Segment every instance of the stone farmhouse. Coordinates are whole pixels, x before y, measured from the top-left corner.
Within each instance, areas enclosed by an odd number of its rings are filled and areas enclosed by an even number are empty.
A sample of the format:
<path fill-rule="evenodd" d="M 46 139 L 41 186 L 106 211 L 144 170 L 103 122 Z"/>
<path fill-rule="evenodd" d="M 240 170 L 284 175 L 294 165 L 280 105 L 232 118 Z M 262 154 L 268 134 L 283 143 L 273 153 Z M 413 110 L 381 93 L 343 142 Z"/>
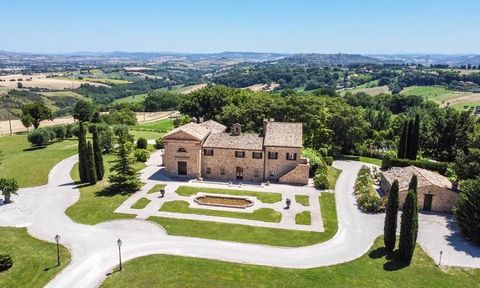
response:
<path fill-rule="evenodd" d="M 226 132 L 227 127 L 213 120 L 198 123 L 194 120 L 190 123 L 176 128 L 164 136 L 165 145 L 163 159 L 166 172 L 172 176 L 180 176 L 231 181 L 252 181 L 256 182 L 267 181 L 303 185 L 308 184 L 310 166 L 307 160 L 301 157 L 303 138 L 302 123 L 277 122 L 264 119 L 264 134 L 242 133 L 241 124 L 234 124 L 230 132 Z"/>
<path fill-rule="evenodd" d="M 414 166 L 410 166 L 406 167 L 394 167 L 385 172 L 382 173 L 380 185 L 382 189 L 387 195 L 394 180 L 397 179 L 399 183 L 399 193 L 400 207 L 402 207 L 408 190 L 409 183 L 413 174 L 417 174 L 418 184 L 417 188 L 418 198 L 418 208 L 427 211 L 450 212 L 455 204 L 458 196 L 458 192 L 454 191 L 452 183 L 445 177 L 438 173 L 434 172 Z"/>

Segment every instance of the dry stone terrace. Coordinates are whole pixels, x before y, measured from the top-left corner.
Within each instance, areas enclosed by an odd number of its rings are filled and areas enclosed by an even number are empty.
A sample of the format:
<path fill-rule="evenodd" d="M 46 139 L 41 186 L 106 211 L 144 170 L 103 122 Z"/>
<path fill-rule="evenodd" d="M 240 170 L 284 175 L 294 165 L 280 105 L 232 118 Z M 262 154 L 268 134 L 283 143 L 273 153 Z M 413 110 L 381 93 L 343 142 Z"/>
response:
<path fill-rule="evenodd" d="M 320 232 L 324 232 L 319 197 L 321 193 L 330 193 L 320 191 L 311 186 L 300 186 L 280 184 L 272 184 L 268 186 L 263 186 L 259 184 L 229 184 L 225 182 L 199 182 L 195 180 L 186 181 L 172 179 L 165 172 L 163 168 L 159 168 L 161 161 L 160 151 L 153 154 L 142 174 L 142 180 L 146 183 L 142 189 L 124 202 L 124 203 L 114 211 L 118 213 L 134 214 L 139 219 L 147 219 L 152 216 L 156 216 L 183 219 L 208 221 L 283 229 Z M 241 196 L 255 203 L 251 207 L 243 208 L 235 208 L 201 205 L 194 200 L 199 196 L 210 195 L 232 197 L 232 194 L 214 194 L 208 193 L 208 188 L 223 189 L 239 192 L 250 191 L 267 194 L 278 193 L 280 201 L 273 203 L 265 203 L 253 196 Z M 256 210 L 264 208 L 272 209 L 277 212 L 281 213 L 281 219 L 279 223 L 227 217 L 169 212 L 161 211 L 162 207 L 166 202 L 183 201 L 188 202 L 189 208 L 240 213 L 252 213 Z M 311 225 L 301 225 L 295 223 L 295 215 L 305 211 L 311 212 Z M 187 196 L 180 196 L 175 191 L 180 187 L 195 187 L 200 192 Z M 150 189 L 158 184 L 166 184 L 164 197 L 158 192 L 149 194 Z M 131 207 L 143 197 L 149 200 L 148 205 L 142 209 L 135 209 Z M 295 201 L 295 195 L 304 195 L 309 197 L 309 206 L 305 206 Z M 291 200 L 290 209 L 285 209 L 287 198 Z M 201 189 L 206 188 L 204 193 Z"/>

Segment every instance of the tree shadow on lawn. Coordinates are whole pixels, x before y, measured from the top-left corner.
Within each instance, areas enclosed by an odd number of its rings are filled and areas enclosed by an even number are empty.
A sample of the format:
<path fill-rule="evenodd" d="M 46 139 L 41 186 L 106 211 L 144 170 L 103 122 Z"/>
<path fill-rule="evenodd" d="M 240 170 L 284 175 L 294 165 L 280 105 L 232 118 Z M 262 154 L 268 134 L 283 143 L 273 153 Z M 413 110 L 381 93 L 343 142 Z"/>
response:
<path fill-rule="evenodd" d="M 371 259 L 379 259 L 384 258 L 388 261 L 383 264 L 383 269 L 386 271 L 395 271 L 400 270 L 408 266 L 408 264 L 398 258 L 398 250 L 392 251 L 394 252 L 387 251 L 385 247 L 380 247 L 370 252 L 368 255 Z"/>
<path fill-rule="evenodd" d="M 43 149 L 45 149 L 49 144 L 42 146 L 34 146 L 27 148 L 23 149 L 24 152 L 28 152 L 35 151 Z"/>
<path fill-rule="evenodd" d="M 95 192 L 95 196 L 98 197 L 111 197 L 119 195 L 125 196 L 126 195 L 131 196 L 129 195 L 133 195 L 133 193 L 131 193 L 115 190 L 117 189 L 112 189 L 109 187 L 107 187 L 99 191 Z"/>

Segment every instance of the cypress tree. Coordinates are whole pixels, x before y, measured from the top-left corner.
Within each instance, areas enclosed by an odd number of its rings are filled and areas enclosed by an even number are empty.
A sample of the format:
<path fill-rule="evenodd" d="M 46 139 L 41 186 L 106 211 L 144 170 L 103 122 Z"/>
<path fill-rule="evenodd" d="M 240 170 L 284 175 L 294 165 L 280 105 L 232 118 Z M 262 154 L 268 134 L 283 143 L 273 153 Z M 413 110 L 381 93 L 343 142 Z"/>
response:
<path fill-rule="evenodd" d="M 87 158 L 88 176 L 89 183 L 92 185 L 96 184 L 97 180 L 95 165 L 94 154 L 94 152 L 92 144 L 90 141 L 88 141 L 87 146 Z"/>
<path fill-rule="evenodd" d="M 414 187 L 414 189 L 409 189 L 409 190 L 404 203 L 401 218 L 401 228 L 400 232 L 399 253 L 400 258 L 407 263 L 410 264 L 412 259 L 415 247 L 417 237 L 418 233 L 418 218 L 417 197 L 416 184 L 417 182 L 416 175 L 414 175 L 410 183 L 409 187 Z"/>
<path fill-rule="evenodd" d="M 416 160 L 419 148 L 419 142 L 420 122 L 420 118 L 418 114 L 416 114 L 413 126 L 413 130 L 411 134 L 412 142 L 412 148 L 411 154 L 412 158 L 409 159 Z"/>
<path fill-rule="evenodd" d="M 78 166 L 80 179 L 82 183 L 90 182 L 88 176 L 87 155 L 86 133 L 86 132 L 82 121 L 79 121 L 78 143 L 78 152 L 79 162 Z"/>
<path fill-rule="evenodd" d="M 406 154 L 408 133 L 408 122 L 404 122 L 401 135 L 400 138 L 397 156 L 397 158 L 402 159 L 406 158 Z"/>
<path fill-rule="evenodd" d="M 406 143 L 406 158 L 410 159 L 411 160 L 415 160 L 413 153 L 414 153 L 414 144 L 415 146 L 413 134 L 414 134 L 414 122 L 413 120 L 409 120 L 408 123 L 408 129 Z"/>
<path fill-rule="evenodd" d="M 384 226 L 384 242 L 385 248 L 389 251 L 393 251 L 395 247 L 396 239 L 397 222 L 397 218 L 399 202 L 399 188 L 398 181 L 394 180 L 390 189 L 386 206 L 386 212 Z"/>
<path fill-rule="evenodd" d="M 99 135 L 98 129 L 96 125 L 95 126 L 94 124 L 92 133 L 93 139 L 93 146 L 94 158 L 96 173 L 97 180 L 100 181 L 103 179 L 104 175 L 104 171 L 103 156 Z"/>
<path fill-rule="evenodd" d="M 133 160 L 131 156 L 132 147 L 132 143 L 127 139 L 129 138 L 128 131 L 122 129 L 118 131 L 118 145 L 115 150 L 116 159 L 113 162 L 111 169 L 112 174 L 109 177 L 110 185 L 108 189 L 113 193 L 123 193 L 128 194 L 136 192 L 140 187 L 141 182 L 140 181 L 138 173 L 133 166 Z"/>

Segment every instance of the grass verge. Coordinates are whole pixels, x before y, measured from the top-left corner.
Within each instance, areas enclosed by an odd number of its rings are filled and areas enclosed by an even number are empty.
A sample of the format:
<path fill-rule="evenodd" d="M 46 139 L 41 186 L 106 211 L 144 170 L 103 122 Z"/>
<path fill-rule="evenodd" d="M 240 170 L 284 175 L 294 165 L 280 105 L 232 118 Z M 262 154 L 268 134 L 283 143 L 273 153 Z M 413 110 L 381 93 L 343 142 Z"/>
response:
<path fill-rule="evenodd" d="M 305 195 L 295 195 L 295 201 L 300 204 L 304 206 L 309 206 L 309 196 Z"/>
<path fill-rule="evenodd" d="M 328 166 L 328 173 L 327 177 L 329 185 L 329 189 L 334 190 L 338 178 L 341 172 L 341 170 L 331 166 Z"/>
<path fill-rule="evenodd" d="M 130 207 L 133 209 L 144 209 L 151 201 L 149 199 L 145 198 L 140 198 L 139 200 Z"/>
<path fill-rule="evenodd" d="M 190 196 L 196 194 L 200 192 L 214 194 L 223 194 L 241 196 L 247 196 L 256 197 L 260 201 L 264 203 L 274 203 L 278 202 L 282 200 L 282 196 L 280 193 L 268 192 L 261 192 L 241 190 L 226 189 L 210 188 L 199 187 L 185 186 L 179 186 L 175 192 L 181 196 Z"/>
<path fill-rule="evenodd" d="M 26 228 L 10 228 L 2 227 L 0 230 L 0 254 L 8 254 L 12 257 L 13 265 L 10 269 L 0 273 L 0 287 L 44 287 L 58 273 L 70 263 L 70 254 L 65 247 L 60 246 L 60 266 L 57 266 L 56 244 L 50 243 L 36 239 L 28 235 Z"/>
<path fill-rule="evenodd" d="M 0 174 L 2 177 L 15 178 L 21 187 L 32 187 L 47 184 L 48 180 L 48 174 L 55 165 L 64 159 L 77 153 L 77 140 L 66 140 L 59 142 L 54 142 L 42 148 L 32 147 L 27 140 L 27 134 L 17 135 L 0 137 L 0 163 Z"/>
<path fill-rule="evenodd" d="M 212 216 L 225 217 L 253 220 L 259 221 L 279 223 L 282 217 L 281 213 L 272 209 L 268 208 L 261 208 L 256 210 L 251 213 L 245 212 L 235 212 L 215 210 L 204 209 L 196 208 L 190 208 L 188 202 L 184 201 L 171 201 L 163 204 L 159 211 L 168 212 L 204 215 Z"/>
<path fill-rule="evenodd" d="M 166 186 L 166 184 L 157 184 L 153 186 L 147 193 L 148 194 L 150 194 L 160 192 L 160 190 L 165 188 Z"/>
<path fill-rule="evenodd" d="M 312 232 L 249 226 L 215 222 L 180 219 L 176 219 L 161 217 L 151 217 L 147 219 L 157 223 L 165 228 L 168 234 L 173 235 L 194 237 L 248 243 L 267 244 L 265 245 L 293 247 L 305 246 L 323 242 L 333 237 L 337 230 L 337 218 L 334 193 L 321 193 L 320 200 L 323 220 L 325 232 Z"/>
<path fill-rule="evenodd" d="M 353 261 L 341 264 L 326 267 L 305 269 L 287 269 L 232 263 L 220 261 L 177 256 L 161 255 L 144 256 L 130 261 L 125 264 L 122 273 L 115 273 L 108 277 L 101 287 L 105 288 L 142 287 L 178 287 L 179 283 L 184 287 L 314 287 L 382 287 L 386 288 L 433 287 L 445 288 L 458 287 L 477 287 L 480 280 L 480 270 L 454 269 L 440 270 L 419 246 L 416 248 L 412 264 L 406 267 L 400 262 L 393 259 L 394 254 L 384 251 L 382 238 L 378 238 L 368 253 Z"/>
<path fill-rule="evenodd" d="M 100 181 L 95 185 L 80 185 L 80 199 L 73 205 L 68 208 L 65 212 L 73 221 L 84 224 L 89 224 L 94 225 L 106 221 L 120 219 L 126 219 L 134 218 L 135 215 L 128 214 L 114 213 L 114 210 L 118 208 L 124 201 L 128 199 L 131 195 L 127 195 L 117 194 L 113 195 L 108 193 L 103 192 L 104 188 L 108 186 L 108 177 L 110 174 L 110 162 L 115 156 L 111 154 L 104 155 L 105 171 L 104 180 Z M 79 181 L 78 167 L 78 163 L 72 168 L 71 175 L 75 181 Z M 142 169 L 146 164 L 137 161 L 135 165 L 137 169 Z"/>
<path fill-rule="evenodd" d="M 306 211 L 296 214 L 295 219 L 296 224 L 303 225 L 311 225 L 311 215 L 309 211 Z"/>

